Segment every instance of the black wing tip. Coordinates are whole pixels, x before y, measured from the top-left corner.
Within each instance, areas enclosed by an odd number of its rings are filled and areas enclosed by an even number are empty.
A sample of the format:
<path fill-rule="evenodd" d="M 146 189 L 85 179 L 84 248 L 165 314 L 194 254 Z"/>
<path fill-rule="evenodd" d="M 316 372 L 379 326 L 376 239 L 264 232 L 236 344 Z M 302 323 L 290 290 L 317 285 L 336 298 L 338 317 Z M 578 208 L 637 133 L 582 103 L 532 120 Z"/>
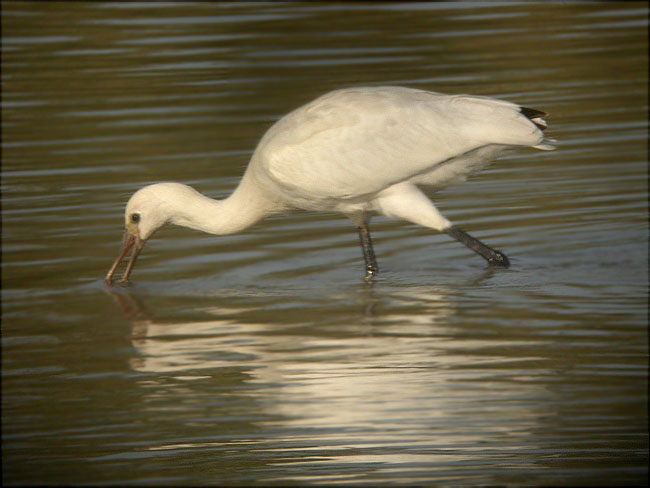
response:
<path fill-rule="evenodd" d="M 542 111 L 525 107 L 520 107 L 520 112 L 525 116 L 530 119 L 547 116 L 548 114 Z"/>
<path fill-rule="evenodd" d="M 543 130 L 547 128 L 542 118 L 548 114 L 538 110 L 525 107 L 520 107 L 520 112 L 535 124 L 539 129 Z"/>

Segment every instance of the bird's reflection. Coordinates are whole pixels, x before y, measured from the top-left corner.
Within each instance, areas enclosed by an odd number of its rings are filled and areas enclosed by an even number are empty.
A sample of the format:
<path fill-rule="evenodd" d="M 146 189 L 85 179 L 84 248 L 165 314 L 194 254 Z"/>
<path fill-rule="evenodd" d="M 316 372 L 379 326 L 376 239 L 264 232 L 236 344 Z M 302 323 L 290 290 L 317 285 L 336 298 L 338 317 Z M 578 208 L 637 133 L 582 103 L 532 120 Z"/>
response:
<path fill-rule="evenodd" d="M 112 298 L 126 319 L 131 322 L 142 320 L 148 317 L 141 299 L 136 295 L 128 292 L 127 288 L 116 288 L 112 286 L 106 286 L 106 291 Z"/>
<path fill-rule="evenodd" d="M 339 333 L 344 340 L 359 334 L 363 336 L 373 335 L 373 327 L 396 323 L 433 327 L 444 323 L 454 312 L 444 290 L 438 287 L 411 287 L 391 288 L 384 282 L 369 282 L 363 281 L 344 290 L 332 292 L 326 297 L 303 297 L 287 296 L 286 301 L 294 307 L 290 316 L 285 316 L 284 305 L 277 305 L 283 298 L 269 293 L 270 297 L 261 297 L 252 304 L 247 296 L 225 298 L 223 293 L 215 293 L 215 298 L 178 300 L 189 309 L 179 315 L 193 319 L 174 321 L 166 311 L 170 300 L 147 292 L 147 286 L 107 286 L 106 289 L 124 318 L 132 327 L 131 340 L 138 353 L 138 359 L 132 363 L 137 370 L 166 371 L 204 368 L 221 364 L 219 357 L 265 357 L 275 348 L 291 347 L 283 342 L 295 340 L 296 332 L 302 341 L 317 340 Z M 344 314 L 342 320 L 338 319 L 339 314 Z M 237 343 L 235 348 L 227 343 Z M 283 335 L 282 330 L 291 332 Z"/>
<path fill-rule="evenodd" d="M 232 365 L 232 360 L 275 357 L 274 349 L 294 348 L 293 342 L 303 343 L 317 342 L 333 335 L 344 342 L 359 336 L 365 337 L 388 333 L 403 333 L 431 336 L 449 335 L 449 323 L 457 311 L 457 301 L 449 297 L 458 295 L 458 290 L 445 286 L 393 282 L 385 277 L 375 281 L 361 281 L 342 290 L 309 292 L 296 296 L 290 293 L 286 297 L 276 290 L 262 289 L 256 294 L 215 291 L 204 297 L 195 296 L 171 298 L 157 294 L 158 288 L 151 288 L 146 285 L 107 286 L 106 290 L 123 316 L 132 326 L 131 343 L 138 353 L 131 364 L 137 371 L 176 372 Z M 464 287 L 478 287 L 501 271 L 486 267 L 479 276 L 466 277 Z"/>
<path fill-rule="evenodd" d="M 389 312 L 383 316 L 379 313 L 381 302 L 390 302 L 395 299 L 402 301 L 416 300 L 421 302 L 436 303 L 436 309 L 448 302 L 447 295 L 451 294 L 449 287 L 438 285 L 434 286 L 412 284 L 399 287 L 393 286 L 385 278 L 378 280 L 361 281 L 351 288 L 359 306 L 360 317 L 364 322 L 372 324 L 374 319 L 385 319 L 392 313 Z M 129 284 L 121 286 L 106 285 L 105 289 L 112 298 L 126 320 L 130 322 L 136 329 L 140 329 L 142 325 L 152 320 L 151 315 L 146 309 L 143 290 L 136 285 Z M 480 274 L 471 276 L 459 288 L 478 288 L 482 286 L 498 273 L 511 272 L 486 265 Z M 210 313 L 219 316 L 225 311 L 229 314 L 233 312 L 232 308 L 225 309 L 217 307 L 212 307 Z M 331 300 L 336 300 L 341 297 L 333 296 Z M 435 317 L 429 317 L 433 322 Z"/>
<path fill-rule="evenodd" d="M 356 342 L 361 338 L 372 337 L 378 341 L 372 346 L 378 356 L 392 349 L 381 335 L 399 333 L 439 336 L 438 329 L 444 328 L 455 309 L 443 289 L 423 286 L 417 287 L 390 288 L 383 282 L 372 283 L 362 282 L 343 291 L 339 290 L 326 297 L 279 297 L 270 293 L 267 297 L 251 299 L 247 296 L 178 299 L 178 303 L 188 307 L 184 312 L 169 308 L 177 300 L 150 294 L 145 286 L 107 287 L 107 291 L 123 316 L 132 326 L 131 343 L 137 353 L 129 363 L 135 371 L 171 374 L 182 374 L 232 366 L 236 363 L 254 366 L 255 373 L 271 381 L 276 362 L 284 363 L 286 357 L 282 351 L 294 351 L 300 356 L 312 349 L 329 348 L 338 343 L 355 348 L 367 349 L 367 344 Z M 286 315 L 286 307 L 291 307 L 291 313 Z M 259 369 L 259 364 L 266 364 L 265 368 Z"/>
<path fill-rule="evenodd" d="M 324 296 L 282 296 L 269 290 L 256 296 L 219 292 L 207 297 L 170 298 L 150 293 L 146 285 L 106 289 L 132 328 L 131 342 L 135 352 L 128 363 L 135 372 L 147 374 L 140 381 L 146 404 L 170 406 L 176 416 L 204 415 L 201 405 L 214 405 L 214 396 L 237 399 L 238 410 L 245 404 L 252 418 L 273 419 L 274 429 L 304 432 L 326 446 L 331 432 L 341 432 L 367 425 L 380 425 L 394 429 L 404 428 L 399 418 L 407 418 L 409 427 L 424 432 L 446 425 L 447 435 L 459 442 L 480 443 L 491 434 L 490 423 L 471 421 L 486 415 L 495 423 L 506 425 L 516 418 L 536 419 L 537 413 L 527 407 L 536 403 L 530 400 L 545 393 L 535 386 L 510 382 L 512 358 L 486 355 L 485 346 L 498 348 L 500 338 L 490 335 L 476 339 L 467 335 L 471 330 L 455 325 L 458 290 L 442 286 L 391 283 L 385 278 L 374 283 L 360 283 Z M 464 417 L 472 429 L 446 422 L 461 410 L 474 409 L 474 414 Z M 494 275 L 495 271 L 488 269 L 462 286 L 478 286 Z M 513 396 L 527 400 L 502 406 L 500 400 Z M 478 393 L 483 396 L 474 406 L 466 401 Z M 483 397 L 486 388 L 495 393 L 487 400 Z M 493 364 L 487 375 L 483 371 L 487 362 Z M 518 430 L 518 435 L 526 437 L 529 430 Z M 505 360 L 507 368 L 497 366 Z"/>
<path fill-rule="evenodd" d="M 359 295 L 363 306 L 362 308 L 364 317 L 369 318 L 375 317 L 377 312 L 377 307 L 380 300 L 377 296 L 374 290 L 375 281 L 369 280 L 365 280 L 361 287 Z"/>

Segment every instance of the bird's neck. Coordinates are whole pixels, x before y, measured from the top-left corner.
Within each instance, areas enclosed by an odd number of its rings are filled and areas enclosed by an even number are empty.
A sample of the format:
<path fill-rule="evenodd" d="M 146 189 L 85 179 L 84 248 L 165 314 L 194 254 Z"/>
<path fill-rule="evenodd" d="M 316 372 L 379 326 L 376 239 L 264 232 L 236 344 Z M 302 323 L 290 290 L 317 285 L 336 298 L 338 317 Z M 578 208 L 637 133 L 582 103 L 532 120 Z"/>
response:
<path fill-rule="evenodd" d="M 182 208 L 177 209 L 176 215 L 171 219 L 171 223 L 213 234 L 223 235 L 237 233 L 251 226 L 267 216 L 281 211 L 282 205 L 267 194 L 249 177 L 245 175 L 236 189 L 230 196 L 222 200 L 215 200 L 197 192 L 191 200 L 183 203 Z"/>

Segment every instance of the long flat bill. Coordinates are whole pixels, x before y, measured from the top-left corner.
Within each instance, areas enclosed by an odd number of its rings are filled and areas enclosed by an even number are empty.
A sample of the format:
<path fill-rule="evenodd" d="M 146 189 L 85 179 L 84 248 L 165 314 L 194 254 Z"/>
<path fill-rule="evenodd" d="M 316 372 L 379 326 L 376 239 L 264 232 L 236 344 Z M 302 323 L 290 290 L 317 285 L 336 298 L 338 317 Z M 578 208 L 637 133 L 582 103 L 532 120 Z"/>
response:
<path fill-rule="evenodd" d="M 105 280 L 108 284 L 112 284 L 113 277 L 118 268 L 131 249 L 133 250 L 125 271 L 120 281 L 123 282 L 127 282 L 136 260 L 141 251 L 144 246 L 145 241 L 141 240 L 136 236 L 125 230 L 122 246 L 119 254 L 117 258 L 106 275 Z"/>

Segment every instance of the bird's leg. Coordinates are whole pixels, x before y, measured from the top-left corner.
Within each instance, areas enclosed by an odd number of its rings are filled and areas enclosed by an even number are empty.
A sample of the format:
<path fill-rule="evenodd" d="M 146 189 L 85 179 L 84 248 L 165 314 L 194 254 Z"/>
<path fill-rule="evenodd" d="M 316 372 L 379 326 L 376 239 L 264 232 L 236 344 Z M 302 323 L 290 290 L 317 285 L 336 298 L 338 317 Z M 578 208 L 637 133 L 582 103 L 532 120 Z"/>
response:
<path fill-rule="evenodd" d="M 444 230 L 444 232 L 456 239 L 467 247 L 481 256 L 492 266 L 505 267 L 507 268 L 510 264 L 508 259 L 504 254 L 497 250 L 490 248 L 477 239 L 471 236 L 454 225 Z"/>
<path fill-rule="evenodd" d="M 366 281 L 370 281 L 374 275 L 378 273 L 378 268 L 373 248 L 369 230 L 367 222 L 363 222 L 358 228 L 361 245 L 363 251 L 365 263 L 365 270 L 366 272 L 365 277 Z"/>

